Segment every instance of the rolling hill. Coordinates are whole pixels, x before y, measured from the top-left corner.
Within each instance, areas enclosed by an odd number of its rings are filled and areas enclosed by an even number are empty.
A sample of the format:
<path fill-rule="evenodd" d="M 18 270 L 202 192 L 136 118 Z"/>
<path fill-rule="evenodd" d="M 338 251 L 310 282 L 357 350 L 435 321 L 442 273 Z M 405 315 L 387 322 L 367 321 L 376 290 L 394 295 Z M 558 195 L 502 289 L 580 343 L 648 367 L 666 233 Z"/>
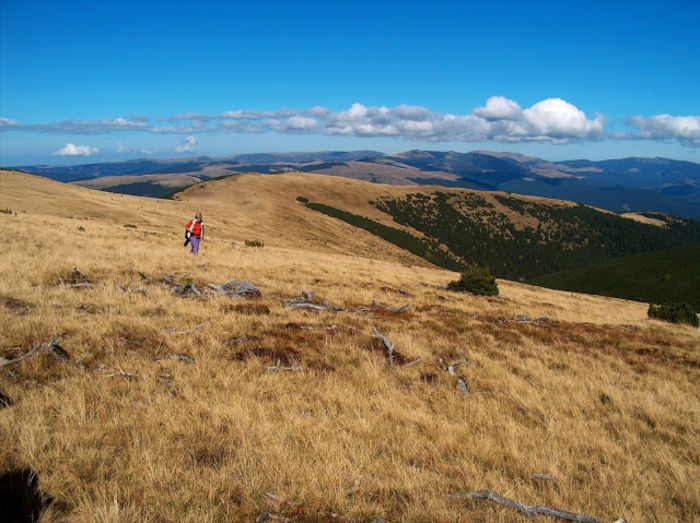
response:
<path fill-rule="evenodd" d="M 305 207 L 298 194 L 415 234 L 368 201 L 404 197 L 417 189 L 300 173 L 277 176 L 244 175 L 196 184 L 167 201 L 91 190 L 25 174 L 0 171 L 0 221 L 6 237 L 0 270 L 0 442 L 0 479 L 31 468 L 42 491 L 56 500 L 45 515 L 49 520 L 170 521 L 277 520 L 323 521 L 520 520 L 517 511 L 468 494 L 486 489 L 529 505 L 548 506 L 604 520 L 692 520 L 700 511 L 697 472 L 700 335 L 697 329 L 649 320 L 643 303 L 551 290 L 500 280 L 500 297 L 481 297 L 447 291 L 443 285 L 458 275 L 435 267 L 368 232 Z M 193 258 L 182 246 L 183 223 L 199 209 L 208 228 L 199 257 Z M 235 298 L 216 289 L 232 279 L 253 282 L 262 296 Z M 246 239 L 259 240 L 265 247 L 244 247 Z M 391 359 L 380 335 L 394 345 Z"/>
<path fill-rule="evenodd" d="M 100 183 L 100 188 L 116 192 L 139 193 L 150 196 L 172 192 L 172 183 L 168 182 L 168 174 L 183 174 L 202 180 L 234 173 L 255 172 L 270 174 L 295 170 L 397 185 L 438 185 L 495 191 L 503 191 L 573 201 L 616 212 L 645 211 L 665 213 L 700 220 L 700 164 L 661 158 L 630 158 L 600 161 L 579 160 L 551 162 L 539 158 L 513 153 L 475 151 L 466 153 L 414 150 L 390 155 L 373 151 L 247 154 L 218 158 L 202 157 L 162 160 L 137 160 L 67 167 L 25 166 L 21 170 L 60 180 L 85 184 L 84 180 L 106 177 L 141 174 L 151 176 L 149 182 L 139 186 L 113 178 Z"/>

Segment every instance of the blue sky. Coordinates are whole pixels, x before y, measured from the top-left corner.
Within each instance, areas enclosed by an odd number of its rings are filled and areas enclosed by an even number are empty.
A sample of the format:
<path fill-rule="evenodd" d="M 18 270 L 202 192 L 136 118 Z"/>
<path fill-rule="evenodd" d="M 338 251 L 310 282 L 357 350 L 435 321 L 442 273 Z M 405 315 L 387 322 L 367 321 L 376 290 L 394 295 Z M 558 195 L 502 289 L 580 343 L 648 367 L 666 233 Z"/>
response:
<path fill-rule="evenodd" d="M 465 151 L 483 149 L 520 152 L 552 159 L 664 156 L 700 162 L 700 1 L 522 2 L 326 2 L 295 1 L 283 2 L 108 2 L 3 0 L 0 4 L 0 165 L 83 163 L 145 157 L 220 155 L 265 151 L 373 149 L 391 153 L 414 148 Z"/>

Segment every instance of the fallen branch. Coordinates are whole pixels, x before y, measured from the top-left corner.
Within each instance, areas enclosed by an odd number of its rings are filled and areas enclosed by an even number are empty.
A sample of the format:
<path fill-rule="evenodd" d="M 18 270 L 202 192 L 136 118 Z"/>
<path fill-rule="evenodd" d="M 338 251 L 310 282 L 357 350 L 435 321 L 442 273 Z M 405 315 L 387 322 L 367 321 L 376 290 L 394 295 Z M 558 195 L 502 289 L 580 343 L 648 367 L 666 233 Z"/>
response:
<path fill-rule="evenodd" d="M 135 375 L 129 372 L 125 371 L 117 371 L 117 372 L 110 374 L 105 375 L 105 377 L 112 378 L 110 377 L 115 377 L 119 376 L 127 378 L 129 380 L 135 379 Z"/>
<path fill-rule="evenodd" d="M 267 512 L 265 512 L 256 518 L 255 523 L 261 523 L 268 520 L 274 521 L 289 522 L 293 521 L 292 519 L 282 516 Z"/>
<path fill-rule="evenodd" d="M 414 365 L 415 365 L 422 362 L 423 360 L 423 358 L 418 358 L 420 359 L 414 360 L 410 362 L 405 365 L 407 367 Z"/>
<path fill-rule="evenodd" d="M 458 366 L 463 365 L 468 365 L 470 364 L 470 360 L 468 358 L 466 359 L 449 364 L 446 369 L 447 370 L 449 374 L 454 376 L 456 375 L 455 370 Z"/>
<path fill-rule="evenodd" d="M 184 354 L 178 353 L 168 353 L 167 356 L 170 359 L 178 360 L 190 365 L 195 365 L 196 361 L 192 358 Z"/>
<path fill-rule="evenodd" d="M 463 376 L 459 376 L 457 384 L 457 389 L 463 392 L 466 396 L 467 396 L 471 395 L 468 389 L 466 381 Z"/>
<path fill-rule="evenodd" d="M 68 353 L 58 344 L 59 338 L 54 338 L 48 342 L 35 344 L 31 349 L 21 356 L 10 360 L 0 357 L 0 367 L 18 363 L 31 357 L 38 352 L 43 351 L 58 361 L 77 367 L 81 366 L 71 361 L 70 361 Z"/>
<path fill-rule="evenodd" d="M 393 343 L 389 339 L 382 335 L 377 331 L 376 327 L 373 326 L 374 335 L 371 337 L 381 340 L 386 349 L 387 348 L 389 365 L 393 366 L 394 361 L 393 354 L 395 347 Z"/>
<path fill-rule="evenodd" d="M 316 311 L 318 312 L 321 311 L 329 310 L 327 307 L 310 303 L 290 303 L 287 308 L 294 309 L 300 309 Z"/>
<path fill-rule="evenodd" d="M 275 366 L 271 367 L 268 367 L 268 369 L 272 370 L 277 373 L 281 370 L 285 370 L 292 371 L 302 370 L 302 366 L 297 366 L 281 367 L 281 359 L 278 358 Z"/>
<path fill-rule="evenodd" d="M 161 374 L 156 377 L 158 382 L 162 383 L 169 390 L 173 397 L 177 397 L 179 393 L 176 388 L 172 384 L 172 377 L 168 374 Z"/>
<path fill-rule="evenodd" d="M 188 334 L 197 330 L 207 324 L 205 323 L 207 322 L 203 322 L 188 330 L 184 331 L 176 331 L 174 327 L 170 326 L 160 330 L 162 332 L 174 333 L 181 334 Z"/>
<path fill-rule="evenodd" d="M 544 506 L 533 506 L 525 505 L 503 497 L 492 491 L 486 490 L 471 492 L 467 494 L 456 492 L 449 493 L 455 497 L 475 499 L 473 498 L 484 498 L 512 509 L 516 510 L 527 517 L 532 518 L 539 514 L 570 521 L 586 523 L 601 523 L 597 519 L 587 516 Z"/>
<path fill-rule="evenodd" d="M 7 359 L 0 356 L 0 366 L 4 366 L 13 364 L 18 363 L 31 357 L 35 353 L 43 348 L 44 344 L 39 343 L 34 345 L 31 349 L 21 356 L 13 359 Z"/>
<path fill-rule="evenodd" d="M 549 480 L 558 481 L 557 477 L 551 474 L 547 473 L 548 474 L 533 474 L 531 477 L 534 479 L 545 480 Z"/>
<path fill-rule="evenodd" d="M 75 283 L 66 285 L 67 287 L 72 288 L 92 288 L 103 287 L 103 284 L 99 283 L 83 282 L 79 283 Z"/>

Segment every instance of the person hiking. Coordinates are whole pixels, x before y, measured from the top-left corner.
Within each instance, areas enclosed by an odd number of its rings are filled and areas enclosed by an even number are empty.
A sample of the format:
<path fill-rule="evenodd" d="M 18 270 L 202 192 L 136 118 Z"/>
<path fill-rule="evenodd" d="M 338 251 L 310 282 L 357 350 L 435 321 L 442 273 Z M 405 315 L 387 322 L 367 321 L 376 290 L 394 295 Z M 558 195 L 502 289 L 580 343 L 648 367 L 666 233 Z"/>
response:
<path fill-rule="evenodd" d="M 193 219 L 187 223 L 185 237 L 186 235 L 185 247 L 189 243 L 191 243 L 191 253 L 196 256 L 198 253 L 199 244 L 204 235 L 204 226 L 202 220 L 202 213 L 197 213 Z"/>

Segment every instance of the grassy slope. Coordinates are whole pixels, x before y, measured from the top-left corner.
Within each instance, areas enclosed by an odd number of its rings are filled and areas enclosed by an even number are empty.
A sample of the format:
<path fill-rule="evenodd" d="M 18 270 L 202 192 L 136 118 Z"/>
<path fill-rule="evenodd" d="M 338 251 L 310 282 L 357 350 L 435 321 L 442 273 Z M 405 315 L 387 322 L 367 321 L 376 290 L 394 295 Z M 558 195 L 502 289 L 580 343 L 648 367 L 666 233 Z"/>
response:
<path fill-rule="evenodd" d="M 363 186 L 298 177 L 278 178 L 280 186 L 248 176 L 189 189 L 179 202 L 149 200 L 94 192 L 0 172 L 0 207 L 18 210 L 18 215 L 0 214 L 5 237 L 5 255 L 0 258 L 0 354 L 8 359 L 53 336 L 61 335 L 61 345 L 87 368 L 73 368 L 41 355 L 0 371 L 0 388 L 17 402 L 0 413 L 0 452 L 0 471 L 27 464 L 37 469 L 42 488 L 64 502 L 71 519 L 111 521 L 154 519 L 185 521 L 249 520 L 266 511 L 318 521 L 329 511 L 357 520 L 519 520 L 517 513 L 485 501 L 463 501 L 445 493 L 489 488 L 520 501 L 582 512 L 604 520 L 693 520 L 700 511 L 698 476 L 699 332 L 646 319 L 645 304 L 555 291 L 502 281 L 499 298 L 483 298 L 451 293 L 438 288 L 455 274 L 413 264 L 377 239 L 373 259 L 351 254 L 371 237 L 293 202 L 298 194 L 329 203 L 346 196 L 352 205 L 361 206 Z M 244 277 L 256 283 L 264 294 L 260 300 L 174 299 L 166 286 L 142 283 L 137 271 L 159 278 L 164 272 L 200 284 Z M 312 288 L 323 298 L 346 307 L 371 304 L 410 305 L 408 313 L 379 312 L 311 313 L 286 309 L 276 296 L 289 297 Z M 181 220 L 200 207 L 212 229 L 194 260 L 180 247 Z M 397 350 L 416 365 L 388 368 L 383 353 L 370 350 L 372 325 L 396 343 Z M 236 359 L 237 352 L 263 347 L 293 358 L 303 370 L 272 372 L 274 358 Z M 75 266 L 104 288 L 77 290 L 56 283 Z M 466 398 L 441 363 L 467 358 L 471 364 L 459 367 L 472 393 Z M 231 248 L 250 236 L 266 241 L 263 249 Z M 552 321 L 538 325 L 510 321 L 522 315 L 549 317 Z M 120 292 L 113 284 L 148 287 L 148 295 Z M 166 357 L 170 352 L 194 356 L 194 367 Z M 183 332 L 202 322 L 205 326 L 187 335 L 162 331 L 170 325 Z M 553 473 L 559 481 L 533 480 L 534 473 Z M 284 505 L 265 497 L 269 491 L 292 502 Z M 232 341 L 245 334 L 260 338 L 240 345 Z M 120 370 L 134 373 L 134 380 L 110 375 Z M 337 326 L 333 329 L 300 329 L 290 326 Z M 626 330 L 617 324 L 636 324 L 640 330 Z"/>
<path fill-rule="evenodd" d="M 687 246 L 646 253 L 595 265 L 576 270 L 560 272 L 533 279 L 530 283 L 550 288 L 582 292 L 649 302 L 684 302 L 692 304 L 700 313 L 700 244 Z"/>

